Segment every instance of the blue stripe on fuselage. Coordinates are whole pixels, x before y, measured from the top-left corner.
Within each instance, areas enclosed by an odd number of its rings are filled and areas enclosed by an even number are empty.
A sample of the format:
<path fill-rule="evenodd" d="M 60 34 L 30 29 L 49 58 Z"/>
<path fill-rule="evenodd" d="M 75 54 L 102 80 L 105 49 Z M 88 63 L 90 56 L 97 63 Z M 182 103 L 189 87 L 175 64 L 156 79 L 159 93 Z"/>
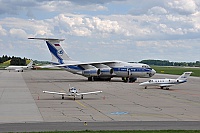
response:
<path fill-rule="evenodd" d="M 131 72 L 150 72 L 151 70 L 152 69 L 142 68 L 127 68 L 123 67 L 117 68 L 116 67 L 112 69 L 115 71 L 120 71 L 124 72 L 129 70 Z"/>
<path fill-rule="evenodd" d="M 101 72 L 110 72 L 110 70 L 101 70 Z"/>

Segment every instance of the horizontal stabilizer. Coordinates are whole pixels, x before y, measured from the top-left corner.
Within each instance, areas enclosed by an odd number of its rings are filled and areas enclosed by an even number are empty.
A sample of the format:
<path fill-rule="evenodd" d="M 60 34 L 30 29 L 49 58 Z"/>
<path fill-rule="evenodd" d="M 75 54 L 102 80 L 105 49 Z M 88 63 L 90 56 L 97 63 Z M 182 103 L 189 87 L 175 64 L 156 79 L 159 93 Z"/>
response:
<path fill-rule="evenodd" d="M 61 39 L 49 38 L 27 38 L 30 39 L 42 40 L 47 41 L 64 41 L 66 39 Z"/>

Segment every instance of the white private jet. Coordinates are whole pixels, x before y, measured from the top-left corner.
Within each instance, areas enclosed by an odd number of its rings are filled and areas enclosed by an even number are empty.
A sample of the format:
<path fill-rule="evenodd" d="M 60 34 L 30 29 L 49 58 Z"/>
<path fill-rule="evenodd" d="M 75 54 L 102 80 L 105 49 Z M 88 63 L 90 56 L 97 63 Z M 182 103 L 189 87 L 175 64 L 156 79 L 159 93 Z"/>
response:
<path fill-rule="evenodd" d="M 168 91 L 169 87 L 170 87 L 174 85 L 175 85 L 187 82 L 187 78 L 191 75 L 192 72 L 184 72 L 181 76 L 176 79 L 149 79 L 151 80 L 138 84 L 141 86 L 145 86 L 145 89 L 147 89 L 147 86 L 159 86 L 162 88 L 160 89 L 166 88 Z"/>
<path fill-rule="evenodd" d="M 78 61 L 75 61 L 71 59 L 60 45 L 60 41 L 64 41 L 64 39 L 60 39 L 42 38 L 27 38 L 30 39 L 45 40 L 52 56 L 52 58 L 51 62 L 52 62 L 54 66 L 59 67 L 68 71 L 74 74 L 78 74 L 84 76 L 88 78 L 88 81 L 92 81 L 105 80 L 109 81 L 114 77 L 121 77 L 123 81 L 135 82 L 138 78 L 148 78 L 153 76 L 153 75 L 157 72 L 148 65 L 140 63 L 130 63 L 119 61 L 110 61 L 94 62 L 90 62 L 82 63 Z"/>
<path fill-rule="evenodd" d="M 83 99 L 83 95 L 93 94 L 102 93 L 102 91 L 98 91 L 88 92 L 83 92 L 79 93 L 77 89 L 74 87 L 70 87 L 70 84 L 69 86 L 70 88 L 68 93 L 66 92 L 57 92 L 47 91 L 43 91 L 43 93 L 54 94 L 61 95 L 63 100 L 64 98 L 64 96 L 73 96 L 74 101 L 76 97 L 77 96 L 81 96 L 81 99 Z"/>
<path fill-rule="evenodd" d="M 7 71 L 8 69 L 10 73 L 11 70 L 13 70 L 17 72 L 23 72 L 24 70 L 28 70 L 33 68 L 33 60 L 31 60 L 29 64 L 26 66 L 17 66 L 11 65 L 5 68 Z"/>

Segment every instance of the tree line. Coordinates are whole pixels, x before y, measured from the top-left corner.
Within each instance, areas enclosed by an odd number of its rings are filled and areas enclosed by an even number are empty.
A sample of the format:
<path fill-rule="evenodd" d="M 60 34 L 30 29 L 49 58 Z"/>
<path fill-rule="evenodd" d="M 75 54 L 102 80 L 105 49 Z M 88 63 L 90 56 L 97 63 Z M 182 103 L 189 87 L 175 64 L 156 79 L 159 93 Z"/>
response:
<path fill-rule="evenodd" d="M 167 60 L 143 60 L 141 61 L 140 62 L 140 63 L 144 63 L 150 65 L 165 66 L 185 66 L 188 67 L 186 66 L 191 67 L 200 67 L 200 61 L 192 62 L 171 62 Z"/>
<path fill-rule="evenodd" d="M 2 55 L 4 56 L 0 57 L 0 63 L 2 63 L 6 61 L 10 60 L 10 65 L 26 65 L 26 61 L 28 59 L 24 57 L 23 59 L 19 57 L 15 57 L 13 56 L 11 57 L 6 55 Z"/>
<path fill-rule="evenodd" d="M 138 63 L 142 63 L 150 65 L 165 66 L 181 66 L 196 67 L 200 67 L 200 61 L 192 62 L 171 62 L 167 60 L 143 60 Z M 24 57 L 23 59 L 19 57 L 15 57 L 13 56 L 11 57 L 6 55 L 2 55 L 4 56 L 0 57 L 0 63 L 2 63 L 6 61 L 11 60 L 10 63 L 10 65 L 26 65 L 26 60 L 28 59 Z M 44 63 L 44 61 L 43 62 L 39 61 L 36 63 Z M 46 63 L 48 64 L 48 62 L 45 62 Z"/>

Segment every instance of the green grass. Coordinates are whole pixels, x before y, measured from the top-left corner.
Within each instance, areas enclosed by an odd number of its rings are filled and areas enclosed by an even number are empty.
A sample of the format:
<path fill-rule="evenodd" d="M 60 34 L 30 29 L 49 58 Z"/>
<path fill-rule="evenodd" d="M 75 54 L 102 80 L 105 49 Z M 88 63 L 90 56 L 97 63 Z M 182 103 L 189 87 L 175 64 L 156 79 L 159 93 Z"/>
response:
<path fill-rule="evenodd" d="M 29 64 L 31 61 L 32 60 L 26 60 L 26 64 Z"/>
<path fill-rule="evenodd" d="M 135 130 L 119 131 L 111 131 L 113 130 L 109 131 L 93 131 L 87 130 L 85 131 L 60 131 L 44 132 L 41 133 L 200 133 L 200 130 Z M 36 133 L 35 131 L 34 133 Z"/>
<path fill-rule="evenodd" d="M 2 64 L 6 66 L 10 65 L 10 61 L 12 60 L 9 60 L 2 63 Z"/>
<path fill-rule="evenodd" d="M 200 77 L 200 68 L 193 68 L 179 67 L 169 67 L 155 66 L 151 66 L 152 68 L 156 70 L 157 73 L 167 74 L 180 75 L 184 72 L 188 71 L 193 72 L 191 75 L 191 76 L 195 76 Z"/>

